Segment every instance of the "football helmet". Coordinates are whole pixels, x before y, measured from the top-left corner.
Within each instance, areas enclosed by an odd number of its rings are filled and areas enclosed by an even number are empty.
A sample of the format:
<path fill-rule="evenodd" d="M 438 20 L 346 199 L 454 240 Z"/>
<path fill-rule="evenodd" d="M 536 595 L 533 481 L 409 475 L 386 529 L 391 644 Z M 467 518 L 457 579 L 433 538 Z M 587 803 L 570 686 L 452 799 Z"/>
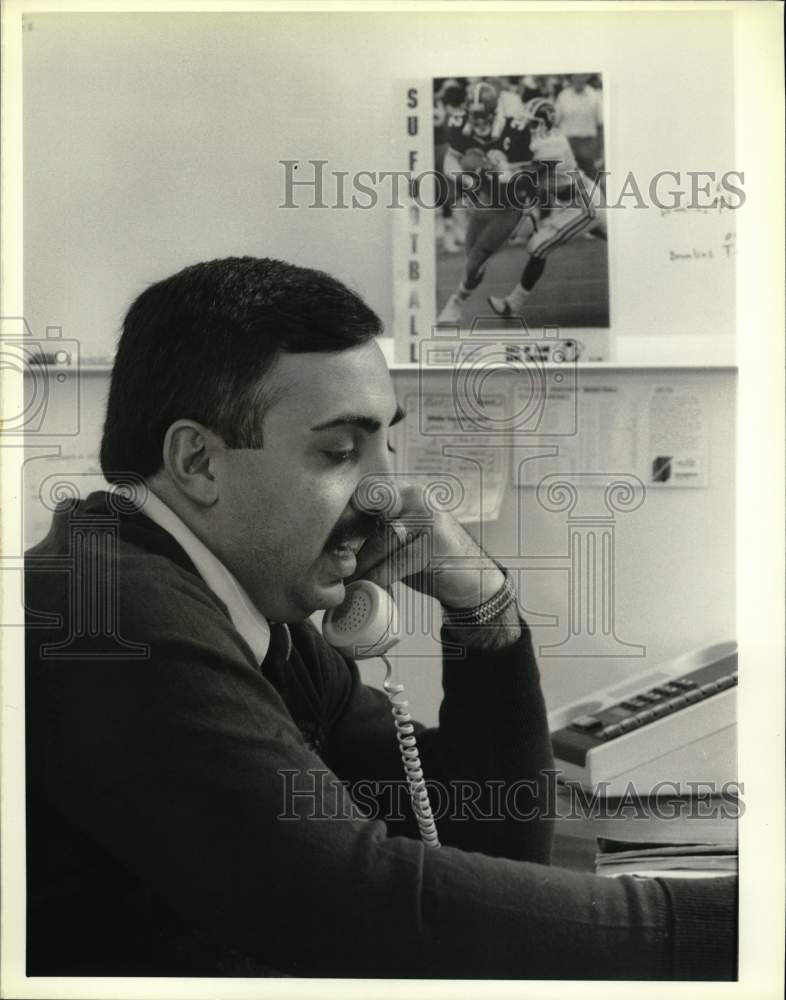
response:
<path fill-rule="evenodd" d="M 465 96 L 464 89 L 458 85 L 443 88 L 441 95 L 441 102 L 446 109 L 455 111 L 464 108 Z"/>
<path fill-rule="evenodd" d="M 534 129 L 541 129 L 547 132 L 556 126 L 556 110 L 554 104 L 546 98 L 539 97 L 531 100 L 526 104 L 525 109 L 526 116 L 530 121 Z"/>
<path fill-rule="evenodd" d="M 471 87 L 468 99 L 468 107 L 469 117 L 472 133 L 479 137 L 487 137 L 491 134 L 498 101 L 497 93 L 491 84 L 481 82 Z"/>

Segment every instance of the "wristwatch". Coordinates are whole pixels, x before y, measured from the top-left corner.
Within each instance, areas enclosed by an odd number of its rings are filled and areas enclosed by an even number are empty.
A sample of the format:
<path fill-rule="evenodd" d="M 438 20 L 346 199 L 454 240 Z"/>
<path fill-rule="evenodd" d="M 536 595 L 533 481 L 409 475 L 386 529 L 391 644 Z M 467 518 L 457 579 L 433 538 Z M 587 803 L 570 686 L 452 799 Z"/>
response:
<path fill-rule="evenodd" d="M 443 625 L 467 627 L 490 624 L 517 599 L 516 591 L 506 569 L 497 563 L 504 576 L 504 582 L 501 588 L 487 601 L 471 609 L 450 609 L 443 606 Z"/>

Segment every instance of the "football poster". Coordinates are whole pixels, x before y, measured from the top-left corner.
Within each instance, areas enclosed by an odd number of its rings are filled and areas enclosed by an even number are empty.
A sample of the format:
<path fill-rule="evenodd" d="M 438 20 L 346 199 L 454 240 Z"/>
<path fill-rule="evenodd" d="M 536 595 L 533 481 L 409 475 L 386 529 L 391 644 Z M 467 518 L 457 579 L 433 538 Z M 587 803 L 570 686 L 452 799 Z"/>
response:
<path fill-rule="evenodd" d="M 606 212 L 602 207 L 606 165 L 603 77 L 599 72 L 533 75 L 435 78 L 399 84 L 397 96 L 401 115 L 399 164 L 406 177 L 394 231 L 394 290 L 396 362 L 419 363 L 421 341 L 480 331 L 508 344 L 537 342 L 540 360 L 598 361 L 609 359 L 610 322 L 609 263 Z"/>

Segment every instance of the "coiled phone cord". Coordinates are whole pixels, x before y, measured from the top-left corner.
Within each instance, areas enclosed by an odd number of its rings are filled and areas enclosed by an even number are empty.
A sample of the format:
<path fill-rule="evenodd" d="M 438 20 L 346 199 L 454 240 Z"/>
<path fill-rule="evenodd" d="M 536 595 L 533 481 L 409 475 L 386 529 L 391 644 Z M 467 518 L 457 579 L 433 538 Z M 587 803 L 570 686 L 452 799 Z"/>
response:
<path fill-rule="evenodd" d="M 423 841 L 427 846 L 436 847 L 440 845 L 419 755 L 411 717 L 408 711 L 409 702 L 401 697 L 405 687 L 399 683 L 393 683 L 393 665 L 386 655 L 380 656 L 386 667 L 386 675 L 383 683 L 383 687 L 391 704 L 397 739 L 407 781 L 414 815 Z"/>

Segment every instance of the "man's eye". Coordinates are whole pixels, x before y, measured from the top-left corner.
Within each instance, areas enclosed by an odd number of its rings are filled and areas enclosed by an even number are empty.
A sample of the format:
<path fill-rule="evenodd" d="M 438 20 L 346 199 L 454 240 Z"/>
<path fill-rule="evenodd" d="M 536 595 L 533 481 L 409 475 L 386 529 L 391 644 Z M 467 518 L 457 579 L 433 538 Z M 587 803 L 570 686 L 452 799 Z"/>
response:
<path fill-rule="evenodd" d="M 336 464 L 341 464 L 350 462 L 356 459 L 358 455 L 358 450 L 354 448 L 352 449 L 337 451 L 325 451 L 325 455 L 333 462 Z"/>

